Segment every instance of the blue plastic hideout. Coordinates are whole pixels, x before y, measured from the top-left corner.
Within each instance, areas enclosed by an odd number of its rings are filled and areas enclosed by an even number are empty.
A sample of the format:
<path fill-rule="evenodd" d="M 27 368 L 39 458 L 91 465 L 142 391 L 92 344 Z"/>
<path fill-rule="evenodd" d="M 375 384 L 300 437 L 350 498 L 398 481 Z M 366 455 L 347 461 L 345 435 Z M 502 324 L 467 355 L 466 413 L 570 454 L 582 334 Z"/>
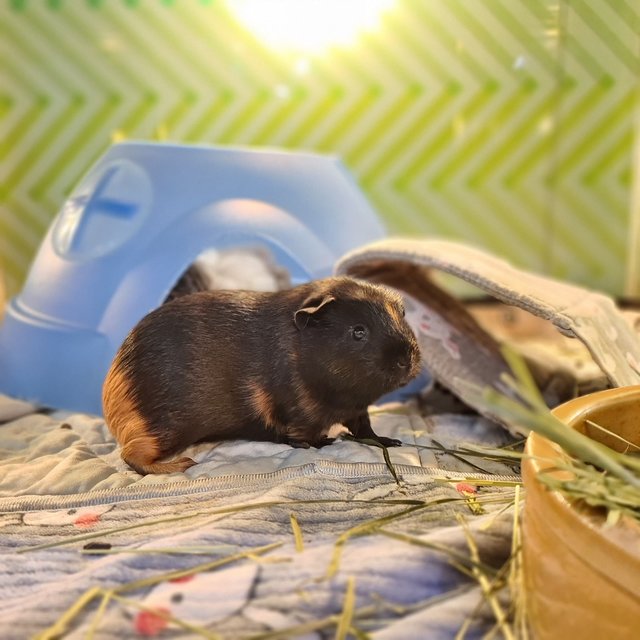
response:
<path fill-rule="evenodd" d="M 332 157 L 302 153 L 133 142 L 114 144 L 85 175 L 53 221 L 31 267 L 24 289 L 9 303 L 0 333 L 0 391 L 50 407 L 101 414 L 101 384 L 116 351 L 131 328 L 146 314 L 162 303 L 185 270 L 206 250 L 260 245 L 268 249 L 278 264 L 288 269 L 294 284 L 330 275 L 337 259 L 350 249 L 385 236 L 382 224 L 340 162 Z"/>

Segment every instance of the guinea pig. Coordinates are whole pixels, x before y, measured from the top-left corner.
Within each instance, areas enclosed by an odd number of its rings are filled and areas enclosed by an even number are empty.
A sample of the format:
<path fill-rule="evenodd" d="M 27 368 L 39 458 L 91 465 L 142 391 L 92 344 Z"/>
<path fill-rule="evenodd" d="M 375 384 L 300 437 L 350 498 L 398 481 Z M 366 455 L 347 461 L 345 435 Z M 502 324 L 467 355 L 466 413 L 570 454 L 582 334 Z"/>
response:
<path fill-rule="evenodd" d="M 184 295 L 153 310 L 134 327 L 115 356 L 103 386 L 104 420 L 120 445 L 122 458 L 140 474 L 183 471 L 196 463 L 189 458 L 161 461 L 198 442 L 237 439 L 273 441 L 299 447 L 321 447 L 334 441 L 327 435 L 331 426 L 340 423 L 358 438 L 372 439 L 386 446 L 400 446 L 400 441 L 375 435 L 370 423 L 367 407 L 381 396 L 405 384 L 420 371 L 420 351 L 414 335 L 405 320 L 402 297 L 389 288 L 344 277 L 314 281 L 280 292 L 208 291 Z"/>

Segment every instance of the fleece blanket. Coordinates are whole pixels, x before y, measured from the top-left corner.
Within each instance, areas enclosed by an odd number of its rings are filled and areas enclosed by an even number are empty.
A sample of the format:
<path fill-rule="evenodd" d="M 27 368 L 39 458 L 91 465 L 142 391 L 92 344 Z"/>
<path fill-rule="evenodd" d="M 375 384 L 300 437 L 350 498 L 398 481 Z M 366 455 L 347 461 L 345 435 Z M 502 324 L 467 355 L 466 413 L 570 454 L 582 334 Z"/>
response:
<path fill-rule="evenodd" d="M 411 399 L 371 409 L 374 431 L 401 440 L 405 446 L 388 450 L 344 439 L 320 450 L 302 450 L 272 443 L 232 442 L 194 447 L 185 452 L 199 463 L 182 474 L 141 477 L 123 463 L 101 417 L 43 410 L 0 395 L 0 638 L 121 638 L 134 637 L 283 638 L 368 637 L 379 639 L 481 637 L 496 630 L 496 619 L 513 613 L 505 578 L 513 548 L 512 529 L 520 483 L 517 466 L 474 456 L 474 447 L 512 447 L 517 425 L 498 425 L 466 381 L 500 388 L 506 368 L 498 344 L 457 302 L 434 286 L 428 269 L 439 268 L 480 283 L 497 295 L 547 317 L 563 331 L 583 341 L 613 385 L 637 381 L 638 340 L 608 298 L 545 280 L 524 277 L 488 257 L 460 246 L 398 241 L 366 248 L 345 258 L 338 270 L 394 285 L 406 293 L 408 318 L 414 326 L 429 374 L 436 382 Z M 572 386 L 554 382 L 546 390 L 559 402 Z M 452 413 L 449 391 L 464 401 Z M 548 376 L 537 377 L 542 389 Z"/>
<path fill-rule="evenodd" d="M 386 465 L 381 449 L 345 440 L 315 452 L 271 443 L 238 442 L 194 447 L 190 452 L 200 463 L 183 474 L 141 477 L 124 465 L 100 417 L 34 413 L 26 404 L 19 418 L 13 401 L 0 397 L 0 418 L 11 416 L 0 428 L 0 637 L 5 638 L 51 637 L 84 638 L 94 630 L 100 639 L 145 636 L 249 638 L 274 637 L 333 638 L 345 607 L 353 607 L 347 627 L 380 638 L 423 637 L 450 638 L 468 624 L 468 637 L 480 637 L 496 624 L 482 597 L 463 522 L 468 525 L 485 571 L 493 577 L 509 556 L 511 505 L 519 479 L 512 468 L 496 463 L 475 464 L 472 457 L 449 453 L 462 442 L 503 446 L 511 440 L 503 429 L 480 416 L 444 414 L 424 418 L 407 406 L 391 405 L 377 409 L 372 418 L 376 432 L 402 439 L 408 446 L 389 450 L 391 466 Z M 84 605 L 66 619 L 64 613 L 89 593 Z"/>

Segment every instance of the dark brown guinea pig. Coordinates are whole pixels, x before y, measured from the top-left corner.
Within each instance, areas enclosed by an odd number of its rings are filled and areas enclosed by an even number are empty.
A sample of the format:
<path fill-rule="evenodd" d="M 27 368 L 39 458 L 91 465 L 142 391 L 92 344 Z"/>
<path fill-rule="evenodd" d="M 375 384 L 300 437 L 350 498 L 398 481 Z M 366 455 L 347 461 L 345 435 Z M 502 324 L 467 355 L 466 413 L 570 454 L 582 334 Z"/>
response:
<path fill-rule="evenodd" d="M 121 447 L 121 456 L 134 469 L 142 474 L 184 471 L 195 463 L 189 458 L 160 462 L 196 442 L 236 439 L 267 440 L 303 447 L 320 447 L 333 441 L 326 435 L 333 424 L 342 423 L 355 437 L 370 438 L 390 447 L 402 442 L 375 435 L 366 409 L 374 400 L 411 380 L 419 371 L 420 357 L 417 341 L 405 320 L 402 298 L 390 289 L 344 277 L 315 281 L 275 293 L 239 291 L 206 291 L 180 297 L 152 311 L 131 331 L 115 357 L 103 387 L 104 418 Z"/>

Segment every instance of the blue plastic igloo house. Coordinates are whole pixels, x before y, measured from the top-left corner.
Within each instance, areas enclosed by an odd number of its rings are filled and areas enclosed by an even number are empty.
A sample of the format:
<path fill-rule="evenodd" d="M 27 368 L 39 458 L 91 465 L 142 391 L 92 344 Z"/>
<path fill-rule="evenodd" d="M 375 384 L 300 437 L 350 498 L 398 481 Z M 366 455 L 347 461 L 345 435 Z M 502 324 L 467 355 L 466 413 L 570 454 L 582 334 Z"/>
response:
<path fill-rule="evenodd" d="M 146 313 L 161 305 L 182 274 L 206 250 L 260 245 L 268 249 L 277 263 L 287 269 L 294 284 L 330 275 L 335 261 L 348 250 L 384 236 L 384 229 L 374 212 L 339 161 L 333 157 L 289 152 L 132 142 L 114 145 L 86 174 L 53 221 L 33 263 L 23 290 L 9 304 L 0 333 L 0 391 L 50 407 L 101 414 L 101 384 L 116 351 L 130 330 Z"/>

